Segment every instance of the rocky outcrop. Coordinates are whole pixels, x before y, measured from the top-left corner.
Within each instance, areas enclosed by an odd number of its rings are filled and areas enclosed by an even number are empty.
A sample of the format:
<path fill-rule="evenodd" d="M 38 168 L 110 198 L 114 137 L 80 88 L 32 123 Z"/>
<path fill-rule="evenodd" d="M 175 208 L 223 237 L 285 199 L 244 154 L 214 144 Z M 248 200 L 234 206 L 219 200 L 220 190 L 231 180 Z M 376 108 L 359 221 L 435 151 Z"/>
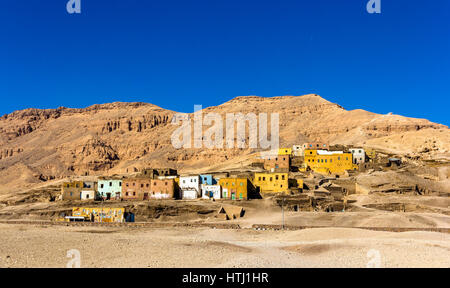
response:
<path fill-rule="evenodd" d="M 8 182 L 2 173 L 15 165 L 22 164 L 32 170 L 33 177 L 23 178 L 27 181 L 38 178 L 42 181 L 49 179 L 77 175 L 105 174 L 150 166 L 170 166 L 178 169 L 219 165 L 228 161 L 234 161 L 238 168 L 240 159 L 255 151 L 251 149 L 175 149 L 171 143 L 171 134 L 178 127 L 171 124 L 174 112 L 146 103 L 117 103 L 95 105 L 81 109 L 62 108 L 45 110 L 31 109 L 16 112 L 0 117 L 0 187 Z M 235 98 L 219 106 L 205 108 L 203 113 L 214 112 L 224 116 L 228 113 L 268 113 L 278 113 L 280 121 L 280 145 L 289 146 L 312 140 L 328 141 L 334 144 L 358 145 L 392 149 L 397 153 L 409 153 L 420 158 L 422 154 L 431 157 L 447 153 L 450 146 L 449 131 L 448 127 L 422 119 L 409 118 L 396 115 L 381 115 L 361 110 L 349 111 L 316 95 L 265 98 L 255 96 Z M 13 172 L 9 171 L 11 179 L 18 168 Z"/>

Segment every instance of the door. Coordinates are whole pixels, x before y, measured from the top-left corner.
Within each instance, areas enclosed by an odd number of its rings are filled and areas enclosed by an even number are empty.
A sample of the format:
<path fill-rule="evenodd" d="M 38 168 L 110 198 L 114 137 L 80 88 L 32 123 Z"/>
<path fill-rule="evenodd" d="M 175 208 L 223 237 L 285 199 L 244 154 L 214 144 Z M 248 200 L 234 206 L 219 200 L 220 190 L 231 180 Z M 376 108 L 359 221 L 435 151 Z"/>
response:
<path fill-rule="evenodd" d="M 111 193 L 107 193 L 106 196 L 107 194 L 106 200 L 110 200 L 111 198 Z"/>
<path fill-rule="evenodd" d="M 236 200 L 236 190 L 232 190 L 231 193 L 231 198 L 232 200 Z"/>

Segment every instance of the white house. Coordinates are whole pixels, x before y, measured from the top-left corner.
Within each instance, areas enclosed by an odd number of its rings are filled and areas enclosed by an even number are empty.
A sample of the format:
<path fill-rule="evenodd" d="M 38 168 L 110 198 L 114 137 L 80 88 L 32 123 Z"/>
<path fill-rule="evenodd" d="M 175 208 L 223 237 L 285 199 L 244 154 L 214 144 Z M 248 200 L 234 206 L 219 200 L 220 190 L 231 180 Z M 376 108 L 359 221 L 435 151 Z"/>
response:
<path fill-rule="evenodd" d="M 181 175 L 179 184 L 182 194 L 182 199 L 195 199 L 199 197 L 200 197 L 201 193 L 200 184 L 200 178 L 197 174 L 196 176 L 182 176 Z"/>
<path fill-rule="evenodd" d="M 221 186 L 219 185 L 210 185 L 202 184 L 202 198 L 207 199 L 212 199 L 210 198 L 216 199 L 220 199 L 221 197 Z"/>
<path fill-rule="evenodd" d="M 87 190 L 85 191 L 81 191 L 81 200 L 95 200 L 95 191 L 91 190 Z"/>
<path fill-rule="evenodd" d="M 303 156 L 303 149 L 302 145 L 293 145 L 292 150 L 293 155 L 296 156 Z"/>
<path fill-rule="evenodd" d="M 365 150 L 361 148 L 353 148 L 349 149 L 352 154 L 353 162 L 355 164 L 365 163 Z"/>

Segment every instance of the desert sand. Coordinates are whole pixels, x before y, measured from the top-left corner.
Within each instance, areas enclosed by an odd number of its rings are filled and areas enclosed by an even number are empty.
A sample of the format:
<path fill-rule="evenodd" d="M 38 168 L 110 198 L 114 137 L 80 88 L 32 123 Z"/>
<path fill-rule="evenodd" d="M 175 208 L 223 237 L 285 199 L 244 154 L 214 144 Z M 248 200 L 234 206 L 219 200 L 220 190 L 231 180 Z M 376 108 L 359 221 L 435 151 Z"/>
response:
<path fill-rule="evenodd" d="M 225 230 L 196 228 L 164 229 L 44 226 L 0 224 L 0 267 L 65 267 L 70 260 L 67 256 L 67 251 L 75 249 L 80 252 L 81 267 L 143 267 L 147 268 L 168 267 L 366 267 L 379 258 L 378 267 L 450 267 L 450 235 L 442 233 L 420 232 L 397 233 L 338 228 L 309 229 L 298 231 L 257 231 L 249 229 L 241 230 Z"/>

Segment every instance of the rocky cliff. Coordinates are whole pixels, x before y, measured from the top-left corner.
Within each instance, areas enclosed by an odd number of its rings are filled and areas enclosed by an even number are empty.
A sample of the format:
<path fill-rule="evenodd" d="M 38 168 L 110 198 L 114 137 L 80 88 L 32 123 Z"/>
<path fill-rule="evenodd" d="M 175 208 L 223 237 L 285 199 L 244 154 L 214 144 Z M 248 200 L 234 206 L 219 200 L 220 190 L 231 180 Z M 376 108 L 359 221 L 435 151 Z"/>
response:
<path fill-rule="evenodd" d="M 172 125 L 172 119 L 176 112 L 163 109 L 152 104 L 140 103 L 112 103 L 80 109 L 61 108 L 44 110 L 30 109 L 15 112 L 0 118 L 0 192 L 17 188 L 26 183 L 32 183 L 74 175 L 94 175 L 120 173 L 128 173 L 147 166 L 166 166 L 182 169 L 192 168 L 233 161 L 251 153 L 253 149 L 174 149 L 171 143 L 171 134 L 178 126 Z M 265 98 L 253 96 L 238 97 L 221 105 L 204 109 L 203 113 L 214 112 L 225 116 L 228 113 L 280 113 L 280 142 L 282 146 L 288 146 L 310 140 L 328 141 L 332 143 L 354 145 L 384 149 L 397 153 L 411 153 L 428 157 L 448 157 L 450 142 L 450 135 L 448 127 L 422 119 L 409 118 L 396 115 L 381 115 L 361 110 L 349 111 L 316 95 Z"/>

